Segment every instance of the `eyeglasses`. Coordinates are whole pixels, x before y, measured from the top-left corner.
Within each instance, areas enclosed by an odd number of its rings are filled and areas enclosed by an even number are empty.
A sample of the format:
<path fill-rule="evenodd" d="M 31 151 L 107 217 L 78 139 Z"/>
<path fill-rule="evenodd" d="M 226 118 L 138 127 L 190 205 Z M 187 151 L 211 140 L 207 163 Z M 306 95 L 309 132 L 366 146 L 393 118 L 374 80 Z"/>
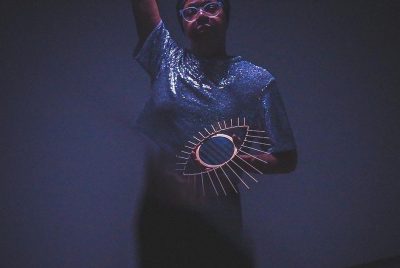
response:
<path fill-rule="evenodd" d="M 214 17 L 218 16 L 221 12 L 222 11 L 223 3 L 221 2 L 217 2 L 213 3 L 208 3 L 201 7 L 189 7 L 182 9 L 179 11 L 182 17 L 188 22 L 193 22 L 196 18 L 199 13 L 202 12 L 205 14 L 210 17 Z"/>

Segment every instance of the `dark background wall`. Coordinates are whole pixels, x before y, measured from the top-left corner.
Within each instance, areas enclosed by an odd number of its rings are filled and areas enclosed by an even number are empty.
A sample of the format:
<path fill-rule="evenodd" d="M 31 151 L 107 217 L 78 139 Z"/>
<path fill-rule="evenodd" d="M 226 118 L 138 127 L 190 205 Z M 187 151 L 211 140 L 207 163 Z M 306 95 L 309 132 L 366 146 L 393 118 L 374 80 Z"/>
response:
<path fill-rule="evenodd" d="M 143 140 L 133 128 L 134 119 L 148 95 L 149 81 L 144 71 L 131 58 L 137 40 L 129 0 L 98 1 L 10 1 L 1 3 L 1 130 L 0 134 L 1 186 L 0 204 L 1 238 L 0 267 L 135 267 L 135 242 L 132 227 L 142 185 Z M 258 267 L 343 267 L 400 254 L 400 228 L 399 135 L 399 93 L 398 39 L 399 1 L 246 1 L 232 0 L 233 9 L 229 37 L 229 51 L 267 68 L 277 77 L 298 145 L 299 155 L 298 169 L 291 174 L 267 176 L 250 191 L 243 194 L 243 212 L 246 232 L 253 241 Z M 184 42 L 174 15 L 174 1 L 160 1 L 161 13 L 169 29 L 178 40 Z"/>

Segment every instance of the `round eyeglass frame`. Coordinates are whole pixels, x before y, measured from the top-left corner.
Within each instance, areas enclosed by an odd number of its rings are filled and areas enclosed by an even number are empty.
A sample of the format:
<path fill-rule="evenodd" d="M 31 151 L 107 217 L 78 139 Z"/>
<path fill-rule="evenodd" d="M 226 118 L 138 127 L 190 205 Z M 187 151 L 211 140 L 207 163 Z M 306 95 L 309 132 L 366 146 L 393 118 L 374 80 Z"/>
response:
<path fill-rule="evenodd" d="M 188 22 L 192 22 L 195 21 L 197 16 L 202 12 L 208 16 L 211 17 L 217 17 L 221 12 L 223 8 L 223 3 L 220 1 L 216 2 L 211 2 L 204 5 L 200 7 L 193 7 L 195 6 L 185 8 L 180 10 L 179 12 L 181 16 L 184 20 Z M 218 5 L 218 9 L 219 8 L 216 14 L 211 14 L 204 10 L 204 8 L 211 4 L 215 4 Z M 197 12 L 193 15 L 193 19 L 187 19 L 184 15 L 184 11 L 190 9 L 195 9 L 196 11 Z"/>

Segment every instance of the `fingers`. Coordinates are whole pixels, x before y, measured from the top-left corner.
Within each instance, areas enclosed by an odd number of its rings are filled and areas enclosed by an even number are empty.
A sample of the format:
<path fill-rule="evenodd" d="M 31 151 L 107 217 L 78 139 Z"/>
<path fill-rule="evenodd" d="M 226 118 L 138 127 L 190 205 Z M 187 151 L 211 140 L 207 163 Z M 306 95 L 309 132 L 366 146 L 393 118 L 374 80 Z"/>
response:
<path fill-rule="evenodd" d="M 233 134 L 232 137 L 233 142 L 236 147 L 240 147 L 240 146 L 242 142 L 241 138 L 235 134 Z"/>

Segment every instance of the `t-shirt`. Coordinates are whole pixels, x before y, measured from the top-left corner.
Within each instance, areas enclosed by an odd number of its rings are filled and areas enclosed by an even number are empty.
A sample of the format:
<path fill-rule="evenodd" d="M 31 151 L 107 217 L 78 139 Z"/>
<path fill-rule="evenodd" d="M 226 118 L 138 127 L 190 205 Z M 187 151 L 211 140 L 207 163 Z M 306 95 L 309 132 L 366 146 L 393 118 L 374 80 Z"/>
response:
<path fill-rule="evenodd" d="M 135 58 L 151 77 L 151 95 L 137 121 L 137 125 L 141 131 L 167 153 L 175 156 L 181 151 L 186 142 L 205 129 L 211 130 L 219 122 L 244 121 L 254 129 L 265 130 L 270 139 L 269 153 L 288 151 L 296 148 L 292 133 L 280 95 L 274 78 L 268 71 L 245 60 L 240 56 L 228 56 L 221 59 L 208 59 L 198 57 L 188 50 L 178 45 L 171 36 L 161 20 L 160 22 L 150 34 L 139 51 L 135 52 Z"/>

